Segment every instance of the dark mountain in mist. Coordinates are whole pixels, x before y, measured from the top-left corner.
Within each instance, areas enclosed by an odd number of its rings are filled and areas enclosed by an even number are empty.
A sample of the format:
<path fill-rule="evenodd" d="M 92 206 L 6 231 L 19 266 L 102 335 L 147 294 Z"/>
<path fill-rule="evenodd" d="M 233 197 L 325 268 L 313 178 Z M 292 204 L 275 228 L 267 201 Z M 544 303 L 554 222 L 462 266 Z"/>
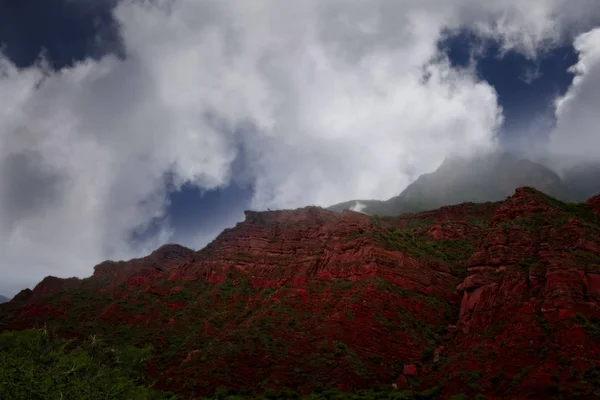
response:
<path fill-rule="evenodd" d="M 600 164 L 594 167 L 586 165 L 571 169 L 563 174 L 562 179 L 557 172 L 540 163 L 518 157 L 506 152 L 498 152 L 469 158 L 454 156 L 447 157 L 436 171 L 422 175 L 397 196 L 385 201 L 373 200 L 354 200 L 334 205 L 328 208 L 337 212 L 347 209 L 354 209 L 370 215 L 398 215 L 404 213 L 432 210 L 443 206 L 470 202 L 476 203 L 505 200 L 516 188 L 526 186 L 535 188 L 563 201 L 580 202 L 600 192 Z"/>
<path fill-rule="evenodd" d="M 573 201 L 581 201 L 582 199 L 591 197 L 592 195 L 600 193 L 600 163 L 586 163 L 565 170 L 562 174 L 563 178 L 563 181 L 570 196 Z"/>
<path fill-rule="evenodd" d="M 8 302 L 10 299 L 2 295 L 0 295 L 0 304 Z"/>

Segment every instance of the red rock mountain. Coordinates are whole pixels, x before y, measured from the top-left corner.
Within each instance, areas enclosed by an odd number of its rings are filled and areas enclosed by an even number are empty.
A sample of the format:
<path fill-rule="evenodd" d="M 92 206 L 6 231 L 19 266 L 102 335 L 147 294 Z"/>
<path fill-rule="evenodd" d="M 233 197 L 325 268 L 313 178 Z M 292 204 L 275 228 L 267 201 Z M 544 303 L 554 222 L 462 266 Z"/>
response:
<path fill-rule="evenodd" d="M 598 195 L 588 200 L 586 203 L 594 212 L 595 213 L 600 215 L 600 195 Z"/>
<path fill-rule="evenodd" d="M 503 202 L 479 204 L 468 203 L 417 214 L 379 218 L 348 211 L 338 213 L 313 206 L 291 211 L 247 212 L 245 221 L 226 231 L 198 253 L 177 245 L 165 245 L 143 259 L 98 264 L 90 278 L 80 280 L 48 277 L 32 290 L 23 291 L 8 303 L 0 306 L 0 330 L 52 326 L 59 334 L 80 337 L 100 334 L 105 340 L 140 345 L 151 343 L 155 351 L 146 374 L 157 381 L 156 388 L 174 391 L 186 398 L 213 393 L 218 386 L 259 393 L 268 388 L 288 388 L 301 392 L 333 387 L 348 391 L 382 385 L 393 388 L 423 390 L 437 387 L 441 399 L 463 394 L 467 398 L 599 398 L 600 388 L 600 195 L 584 204 L 565 204 L 530 188 L 521 188 Z"/>

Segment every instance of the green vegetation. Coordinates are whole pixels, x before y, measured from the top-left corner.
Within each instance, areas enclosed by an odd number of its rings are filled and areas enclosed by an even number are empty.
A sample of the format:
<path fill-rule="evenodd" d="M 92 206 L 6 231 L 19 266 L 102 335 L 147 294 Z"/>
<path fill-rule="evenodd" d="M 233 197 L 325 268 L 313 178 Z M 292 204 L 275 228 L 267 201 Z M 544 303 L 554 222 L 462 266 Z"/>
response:
<path fill-rule="evenodd" d="M 335 357 L 344 355 L 348 353 L 348 347 L 345 343 L 341 342 L 337 342 L 335 348 L 334 353 Z"/>
<path fill-rule="evenodd" d="M 561 215 L 553 222 L 562 224 L 569 218 L 579 218 L 582 222 L 584 226 L 592 227 L 596 229 L 600 229 L 600 217 L 594 213 L 590 207 L 583 203 L 566 203 L 536 190 L 533 190 L 532 193 L 535 198 L 547 204 L 559 212 Z M 544 216 L 540 214 L 539 218 L 543 220 Z"/>
<path fill-rule="evenodd" d="M 582 314 L 577 314 L 575 318 L 577 323 L 580 325 L 589 337 L 596 341 L 600 341 L 600 318 L 592 317 L 588 320 Z"/>
<path fill-rule="evenodd" d="M 477 217 L 472 216 L 468 216 L 470 217 L 467 217 L 467 222 L 471 225 L 478 228 L 483 229 L 487 229 L 489 226 L 489 221 L 486 217 L 486 219 L 482 219 Z"/>
<path fill-rule="evenodd" d="M 71 341 L 53 338 L 47 330 L 28 330 L 16 332 L 4 332 L 0 334 L 0 398 L 16 400 L 53 399 L 135 399 L 143 400 L 178 399 L 174 395 L 160 392 L 147 388 L 142 378 L 145 364 L 151 353 L 151 347 L 141 349 L 130 346 L 114 347 L 107 346 L 97 337 L 93 337 L 81 344 Z"/>
<path fill-rule="evenodd" d="M 467 380 L 469 389 L 472 391 L 478 391 L 480 388 L 480 380 L 482 375 L 482 371 L 471 371 L 467 376 Z"/>
<path fill-rule="evenodd" d="M 588 385 L 595 388 L 600 388 L 600 365 L 595 367 L 587 370 L 584 374 L 583 378 L 584 378 L 581 383 Z M 600 389 L 598 389 L 596 394 L 600 395 Z"/>
<path fill-rule="evenodd" d="M 531 268 L 535 267 L 536 263 L 536 261 L 528 258 L 527 259 L 523 259 L 519 261 L 518 265 L 522 268 L 524 272 L 528 273 L 529 272 Z"/>
<path fill-rule="evenodd" d="M 412 230 L 401 230 L 392 226 L 385 228 L 381 226 L 379 220 L 374 218 L 376 230 L 369 234 L 381 243 L 388 250 L 401 252 L 417 260 L 431 260 L 447 265 L 457 274 L 462 275 L 466 272 L 462 266 L 456 264 L 456 261 L 467 259 L 476 249 L 467 242 L 463 240 L 443 241 L 435 241 L 430 238 L 416 236 Z"/>
<path fill-rule="evenodd" d="M 376 388 L 352 393 L 344 392 L 336 389 L 320 390 L 314 392 L 306 396 L 300 396 L 296 392 L 289 390 L 283 390 L 278 392 L 272 389 L 267 389 L 263 396 L 257 397 L 242 394 L 223 388 L 219 388 L 212 397 L 206 399 L 236 400 L 257 398 L 260 399 L 294 399 L 317 400 L 417 400 L 431 400 L 436 399 L 441 392 L 438 387 L 419 392 L 411 391 L 397 391 L 386 388 Z"/>
<path fill-rule="evenodd" d="M 600 228 L 600 216 L 594 214 L 590 207 L 583 203 L 566 203 L 559 200 L 540 191 L 534 190 L 533 195 L 538 199 L 544 202 L 554 208 L 570 215 L 570 216 L 579 218 Z"/>
<path fill-rule="evenodd" d="M 510 387 L 517 387 L 525 377 L 533 371 L 534 367 L 535 366 L 531 365 L 524 368 L 516 375 L 513 378 L 509 384 Z"/>
<path fill-rule="evenodd" d="M 362 281 L 362 284 L 369 284 L 373 283 L 377 285 L 379 292 L 393 294 L 403 298 L 410 298 L 423 304 L 427 304 L 431 310 L 436 312 L 441 309 L 449 319 L 456 317 L 454 314 L 456 311 L 452 304 L 446 300 L 432 295 L 426 295 L 413 290 L 396 285 L 389 281 L 389 280 L 377 277 L 372 278 L 368 278 Z M 414 316 L 406 316 L 409 318 L 414 319 Z"/>
<path fill-rule="evenodd" d="M 433 241 L 429 244 L 440 252 L 442 252 L 445 256 L 445 260 L 452 262 L 463 261 L 468 259 L 476 250 L 475 246 L 465 240 L 457 239 L 455 240 Z"/>
<path fill-rule="evenodd" d="M 495 227 L 506 230 L 514 227 L 518 227 L 527 232 L 537 233 L 541 232 L 544 226 L 553 226 L 560 229 L 570 218 L 579 218 L 584 228 L 600 229 L 600 216 L 594 214 L 590 207 L 582 203 L 566 203 L 533 189 L 529 192 L 537 201 L 552 208 L 552 215 L 541 212 L 531 215 L 522 215 L 510 220 L 499 223 Z"/>

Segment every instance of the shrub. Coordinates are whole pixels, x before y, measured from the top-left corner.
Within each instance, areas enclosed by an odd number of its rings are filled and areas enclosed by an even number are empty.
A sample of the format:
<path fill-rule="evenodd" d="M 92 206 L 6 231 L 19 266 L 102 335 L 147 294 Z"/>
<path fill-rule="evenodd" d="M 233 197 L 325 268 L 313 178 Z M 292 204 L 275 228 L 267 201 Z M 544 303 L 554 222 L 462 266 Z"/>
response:
<path fill-rule="evenodd" d="M 9 398 L 14 400 L 45 399 L 130 399 L 134 400 L 167 399 L 177 399 L 172 394 L 158 392 L 145 387 L 141 373 L 152 348 L 138 349 L 130 346 L 113 348 L 97 342 L 81 343 L 53 338 L 45 330 L 27 330 L 16 332 L 5 332 L 0 334 L 0 398 Z"/>

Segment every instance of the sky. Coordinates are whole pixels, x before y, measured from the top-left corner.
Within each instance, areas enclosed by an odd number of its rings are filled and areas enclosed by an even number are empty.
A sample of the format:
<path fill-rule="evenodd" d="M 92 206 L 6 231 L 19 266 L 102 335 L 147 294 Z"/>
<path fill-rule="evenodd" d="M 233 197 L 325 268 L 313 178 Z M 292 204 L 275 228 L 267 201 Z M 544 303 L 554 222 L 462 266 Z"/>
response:
<path fill-rule="evenodd" d="M 5 0 L 0 5 L 0 293 L 10 296 L 50 275 L 88 277 L 94 265 L 106 259 L 127 259 L 144 255 L 165 242 L 176 242 L 195 249 L 203 247 L 223 229 L 243 220 L 243 209 L 278 209 L 317 205 L 325 206 L 355 198 L 387 199 L 397 194 L 421 174 L 434 171 L 448 154 L 475 154 L 503 148 L 526 155 L 550 155 L 579 162 L 598 161 L 600 144 L 600 11 L 596 0 L 328 0 L 277 1 L 269 0 Z"/>

